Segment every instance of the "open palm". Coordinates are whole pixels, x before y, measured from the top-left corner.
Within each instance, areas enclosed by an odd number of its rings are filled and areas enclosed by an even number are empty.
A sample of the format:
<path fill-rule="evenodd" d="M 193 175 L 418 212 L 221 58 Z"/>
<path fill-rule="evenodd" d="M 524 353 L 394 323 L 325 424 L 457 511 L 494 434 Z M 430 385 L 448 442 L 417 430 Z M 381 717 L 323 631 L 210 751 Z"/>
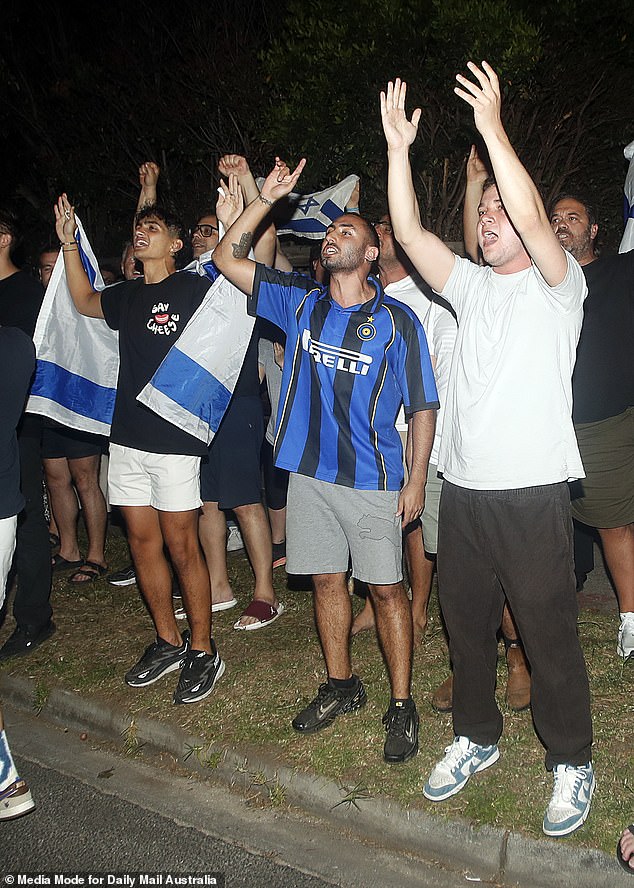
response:
<path fill-rule="evenodd" d="M 396 149 L 407 147 L 412 144 L 416 137 L 421 113 L 421 109 L 414 109 L 411 120 L 407 119 L 405 112 L 405 102 L 407 87 L 406 83 L 397 78 L 394 83 L 389 82 L 385 93 L 381 92 L 380 99 L 381 114 L 384 132 L 389 148 Z"/>

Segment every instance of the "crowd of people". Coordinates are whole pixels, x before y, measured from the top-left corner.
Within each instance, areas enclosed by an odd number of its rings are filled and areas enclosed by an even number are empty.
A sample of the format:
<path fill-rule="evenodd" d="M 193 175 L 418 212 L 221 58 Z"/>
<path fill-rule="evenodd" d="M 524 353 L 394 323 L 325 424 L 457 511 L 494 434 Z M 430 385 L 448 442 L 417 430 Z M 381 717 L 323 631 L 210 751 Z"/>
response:
<path fill-rule="evenodd" d="M 81 260 L 74 207 L 64 193 L 54 206 L 58 248 L 40 253 L 40 278 L 44 285 L 59 260 L 76 310 L 118 331 L 120 368 L 109 440 L 22 413 L 32 365 L 32 342 L 43 288 L 11 263 L 19 232 L 9 213 L 0 214 L 0 328 L 11 385 L 0 393 L 11 421 L 0 456 L 4 592 L 17 529 L 15 631 L 0 651 L 0 659 L 29 652 L 52 635 L 51 571 L 68 571 L 70 583 L 88 583 L 105 574 L 107 507 L 99 481 L 100 456 L 108 451 L 108 502 L 123 515 L 132 564 L 109 578 L 115 583 L 137 582 L 153 622 L 155 638 L 125 675 L 126 684 L 140 689 L 175 671 L 174 704 L 198 703 L 210 694 L 226 668 L 212 636 L 212 613 L 237 606 L 227 571 L 227 513 L 236 521 L 254 573 L 253 598 L 233 627 L 239 631 L 266 629 L 285 613 L 272 585 L 275 567 L 313 577 L 315 621 L 325 663 L 325 680 L 291 724 L 300 735 L 321 730 L 367 702 L 363 681 L 353 670 L 349 639 L 358 632 L 376 629 L 390 681 L 383 753 L 386 763 L 405 763 L 418 752 L 419 719 L 411 691 L 413 646 L 424 636 L 434 569 L 449 643 L 451 673 L 432 698 L 435 708 L 453 713 L 453 738 L 424 783 L 424 797 L 438 803 L 462 791 L 473 775 L 496 764 L 503 720 L 495 698 L 498 638 L 504 639 L 509 675 L 506 700 L 514 710 L 530 708 L 554 787 L 542 824 L 546 836 L 567 836 L 586 822 L 595 786 L 589 682 L 577 631 L 578 612 L 572 519 L 597 530 L 619 602 L 618 656 L 634 655 L 634 366 L 631 358 L 634 294 L 634 253 L 598 257 L 596 214 L 582 195 L 561 194 L 548 210 L 503 129 L 498 77 L 485 61 L 457 78 L 456 95 L 470 106 L 488 157 L 486 164 L 473 147 L 467 165 L 464 221 L 465 259 L 422 226 L 408 155 L 421 113 L 405 114 L 406 84 L 397 79 L 380 95 L 381 116 L 388 152 L 387 210 L 371 223 L 352 200 L 326 228 L 316 263 L 307 273 L 291 268 L 271 219 L 271 209 L 295 190 L 306 161 L 292 170 L 279 158 L 259 189 L 243 156 L 222 157 L 219 197 L 188 232 L 193 261 L 180 271 L 188 234 L 175 214 L 158 200 L 159 168 L 150 162 L 141 165 L 139 203 L 119 273 L 104 267 L 105 289 L 96 289 Z M 220 275 L 244 293 L 244 315 L 257 319 L 222 422 L 210 446 L 136 400 Z M 0 772 L 0 818 L 26 813 L 33 801 L 12 763 Z M 366 604 L 353 620 L 350 577 L 367 586 Z M 47 527 L 42 508 L 41 459 L 54 525 Z M 83 557 L 76 537 L 80 505 L 89 545 Z M 271 409 L 266 431 L 260 390 L 265 378 Z M 627 829 L 620 844 L 625 866 L 634 861 Z M 2 731 L 0 765 L 11 757 Z M 16 425 L 23 481 L 18 483 Z M 174 606 L 174 581 L 183 607 Z M 59 550 L 50 558 L 51 533 Z"/>

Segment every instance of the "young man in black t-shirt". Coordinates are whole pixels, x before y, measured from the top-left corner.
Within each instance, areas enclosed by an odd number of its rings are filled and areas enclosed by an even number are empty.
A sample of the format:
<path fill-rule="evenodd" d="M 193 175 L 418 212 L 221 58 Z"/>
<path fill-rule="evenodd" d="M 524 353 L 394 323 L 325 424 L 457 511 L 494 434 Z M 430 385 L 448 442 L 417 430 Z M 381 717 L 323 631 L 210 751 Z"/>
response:
<path fill-rule="evenodd" d="M 203 443 L 140 404 L 136 399 L 200 304 L 210 285 L 206 278 L 176 274 L 175 259 L 182 247 L 182 227 L 171 214 L 155 206 L 147 206 L 136 215 L 133 243 L 135 255 L 143 264 L 145 278 L 122 282 L 99 293 L 94 291 L 82 266 L 75 237 L 74 209 L 63 194 L 55 207 L 56 229 L 62 245 L 68 286 L 77 310 L 86 317 L 102 318 L 119 333 L 120 368 L 110 442 L 109 500 L 122 509 L 139 584 L 156 627 L 157 639 L 126 674 L 125 681 L 134 688 L 150 684 L 169 672 L 183 668 L 174 696 L 174 703 L 191 703 L 208 697 L 225 668 L 211 637 L 211 611 L 209 578 L 198 542 L 199 478 L 200 457 L 207 451 Z M 174 615 L 170 573 L 163 549 L 166 545 L 178 577 L 191 632 L 180 634 Z"/>

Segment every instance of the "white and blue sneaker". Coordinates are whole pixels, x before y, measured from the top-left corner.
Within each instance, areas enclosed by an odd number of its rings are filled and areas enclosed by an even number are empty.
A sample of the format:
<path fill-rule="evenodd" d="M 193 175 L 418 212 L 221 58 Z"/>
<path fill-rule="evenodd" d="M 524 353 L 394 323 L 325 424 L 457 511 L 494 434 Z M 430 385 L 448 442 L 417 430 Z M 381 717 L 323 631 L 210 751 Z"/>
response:
<path fill-rule="evenodd" d="M 555 767 L 553 772 L 555 784 L 552 797 L 545 814 L 543 822 L 543 831 L 547 836 L 558 837 L 569 835 L 581 826 L 587 818 L 595 785 L 592 763 L 585 766 L 577 767 L 570 765 L 559 765 Z"/>
<path fill-rule="evenodd" d="M 426 798 L 432 801 L 441 801 L 450 797 L 459 792 L 465 785 L 472 775 L 493 765 L 499 758 L 499 751 L 497 745 L 482 746 L 472 742 L 466 737 L 457 735 L 451 745 L 446 748 L 444 758 L 435 766 L 423 788 L 423 793 Z"/>

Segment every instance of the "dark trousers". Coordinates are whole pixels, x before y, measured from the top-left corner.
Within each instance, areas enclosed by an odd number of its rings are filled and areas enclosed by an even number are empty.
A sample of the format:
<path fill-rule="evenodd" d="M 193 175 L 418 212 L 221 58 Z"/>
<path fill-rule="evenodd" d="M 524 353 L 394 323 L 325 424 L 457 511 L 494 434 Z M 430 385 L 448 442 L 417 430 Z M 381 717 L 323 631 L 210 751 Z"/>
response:
<path fill-rule="evenodd" d="M 570 499 L 566 483 L 499 491 L 481 491 L 458 487 L 445 481 L 441 497 L 439 520 L 438 575 L 440 601 L 449 636 L 454 675 L 453 708 L 454 732 L 482 745 L 496 744 L 502 732 L 502 717 L 495 700 L 498 631 L 506 595 L 519 631 L 532 672 L 531 699 L 533 719 L 539 736 L 546 749 L 546 768 L 551 769 L 558 764 L 584 765 L 591 760 L 592 730 L 587 672 L 577 633 L 578 610 L 573 565 Z"/>
<path fill-rule="evenodd" d="M 18 517 L 16 548 L 14 565 L 17 575 L 17 588 L 12 610 L 18 626 L 35 631 L 47 624 L 53 614 L 50 603 L 51 587 L 51 558 L 48 527 L 45 519 L 42 486 L 43 474 L 41 458 L 41 420 L 39 416 L 25 414 L 18 429 L 21 477 L 21 489 L 26 501 L 25 507 Z"/>

